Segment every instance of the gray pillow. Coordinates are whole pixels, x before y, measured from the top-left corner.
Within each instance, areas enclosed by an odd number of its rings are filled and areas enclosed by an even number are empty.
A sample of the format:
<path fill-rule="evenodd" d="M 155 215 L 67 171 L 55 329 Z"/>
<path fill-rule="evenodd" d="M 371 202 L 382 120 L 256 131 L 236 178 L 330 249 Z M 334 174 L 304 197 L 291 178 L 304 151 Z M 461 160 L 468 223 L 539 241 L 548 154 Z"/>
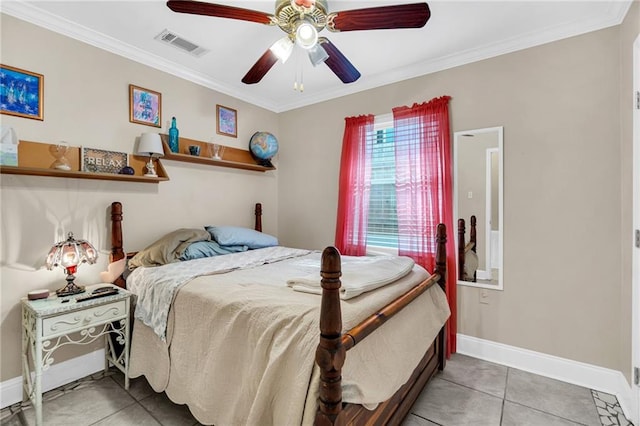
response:
<path fill-rule="evenodd" d="M 211 238 L 210 234 L 204 229 L 189 229 L 183 228 L 167 234 L 144 249 L 136 254 L 128 263 L 129 270 L 142 266 L 159 266 L 178 261 L 190 244 L 197 241 L 209 241 Z"/>

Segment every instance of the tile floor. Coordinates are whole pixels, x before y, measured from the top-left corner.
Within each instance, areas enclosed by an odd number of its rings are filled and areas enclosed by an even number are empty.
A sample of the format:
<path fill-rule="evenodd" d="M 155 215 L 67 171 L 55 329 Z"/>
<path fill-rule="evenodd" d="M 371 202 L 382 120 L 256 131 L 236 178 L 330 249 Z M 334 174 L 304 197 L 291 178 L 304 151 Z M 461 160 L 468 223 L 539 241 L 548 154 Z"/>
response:
<path fill-rule="evenodd" d="M 447 368 L 431 380 L 414 405 L 403 426 L 521 425 L 526 426 L 624 425 L 630 426 L 614 396 L 462 355 L 456 354 L 448 363 Z M 164 394 L 155 393 L 143 378 L 133 379 L 128 393 L 123 386 L 123 376 L 117 370 L 106 374 L 100 373 L 46 393 L 43 408 L 45 426 L 79 426 L 84 425 L 107 426 L 158 426 L 186 426 L 199 425 L 185 406 L 173 404 Z M 1 411 L 0 424 L 8 426 L 34 425 L 33 408 L 16 404 Z"/>

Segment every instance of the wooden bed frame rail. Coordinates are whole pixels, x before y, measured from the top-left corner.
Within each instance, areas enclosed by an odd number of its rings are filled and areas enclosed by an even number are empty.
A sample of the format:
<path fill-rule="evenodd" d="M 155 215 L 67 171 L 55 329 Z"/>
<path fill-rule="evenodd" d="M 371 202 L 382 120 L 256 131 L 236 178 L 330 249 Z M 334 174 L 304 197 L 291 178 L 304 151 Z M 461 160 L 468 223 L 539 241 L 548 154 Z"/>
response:
<path fill-rule="evenodd" d="M 335 247 L 328 247 L 323 251 L 321 265 L 321 280 L 322 290 L 320 317 L 320 338 L 315 357 L 320 370 L 319 406 L 315 420 L 316 425 L 374 425 L 400 424 L 419 395 L 424 386 L 437 370 L 441 370 L 445 368 L 446 327 L 442 327 L 437 337 L 413 373 L 408 382 L 403 386 L 387 401 L 378 405 L 377 409 L 370 411 L 358 404 L 342 404 L 341 370 L 348 351 L 432 286 L 437 283 L 444 291 L 446 280 L 446 229 L 444 223 L 437 226 L 436 245 L 435 270 L 429 278 L 375 313 L 342 335 L 342 323 L 340 291 L 341 261 L 340 254 Z M 119 201 L 111 204 L 112 238 L 111 263 L 126 257 L 130 257 L 135 253 L 125 253 L 123 249 L 122 226 L 122 206 Z M 258 202 L 255 207 L 255 230 L 262 231 L 262 206 Z M 121 276 L 114 284 L 124 288 L 126 284 Z"/>

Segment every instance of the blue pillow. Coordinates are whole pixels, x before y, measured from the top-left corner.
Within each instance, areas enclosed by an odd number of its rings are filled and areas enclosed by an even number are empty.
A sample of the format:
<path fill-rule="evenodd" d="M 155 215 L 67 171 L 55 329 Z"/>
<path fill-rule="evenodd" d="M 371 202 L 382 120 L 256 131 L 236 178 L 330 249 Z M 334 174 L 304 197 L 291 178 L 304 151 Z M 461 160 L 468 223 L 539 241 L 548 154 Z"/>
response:
<path fill-rule="evenodd" d="M 179 260 L 183 261 L 228 254 L 236 252 L 240 252 L 248 250 L 247 245 L 227 246 L 222 247 L 216 241 L 198 241 L 200 242 L 195 242 L 189 245 L 179 259 Z"/>
<path fill-rule="evenodd" d="M 210 233 L 212 238 L 222 246 L 246 245 L 251 249 L 255 249 L 274 246 L 278 246 L 278 241 L 276 237 L 248 228 L 229 226 L 206 226 L 205 229 Z"/>

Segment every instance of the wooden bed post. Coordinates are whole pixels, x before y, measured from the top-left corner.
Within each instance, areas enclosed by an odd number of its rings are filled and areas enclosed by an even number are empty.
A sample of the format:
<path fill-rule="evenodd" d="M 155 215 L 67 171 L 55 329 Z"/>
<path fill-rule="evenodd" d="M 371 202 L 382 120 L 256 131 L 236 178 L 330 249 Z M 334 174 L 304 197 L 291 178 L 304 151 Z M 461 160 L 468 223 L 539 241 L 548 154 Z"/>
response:
<path fill-rule="evenodd" d="M 256 203 L 255 206 L 255 227 L 254 227 L 256 231 L 262 232 L 262 224 L 261 220 L 262 212 L 262 207 L 261 203 Z"/>
<path fill-rule="evenodd" d="M 123 219 L 122 212 L 122 204 L 119 202 L 113 202 L 111 205 L 111 246 L 110 263 L 115 262 L 122 259 L 126 256 L 123 250 L 123 243 L 122 228 L 121 224 Z M 126 284 L 122 276 L 120 276 L 112 283 L 120 287 L 125 288 Z"/>
<path fill-rule="evenodd" d="M 442 223 L 437 226 L 436 239 L 435 273 L 439 274 L 440 277 L 438 283 L 446 294 L 447 268 L 446 243 L 447 239 L 446 234 L 446 226 Z M 448 320 L 440 331 L 439 334 L 439 342 L 438 367 L 440 371 L 444 370 L 446 363 L 447 333 L 448 325 Z M 460 219 L 463 223 L 463 229 L 464 227 L 464 220 Z"/>
<path fill-rule="evenodd" d="M 335 247 L 327 247 L 322 253 L 321 274 L 322 278 L 321 283 L 323 289 L 322 293 L 320 317 L 320 341 L 316 351 L 316 362 L 320 369 L 319 407 L 316 415 L 315 424 L 320 425 L 333 425 L 342 408 L 341 370 L 345 360 L 346 352 L 341 340 L 342 324 L 340 301 L 341 273 L 341 263 L 340 254 Z"/>
<path fill-rule="evenodd" d="M 111 238 L 112 246 L 110 258 L 110 262 L 114 262 L 125 257 L 122 240 L 122 229 L 121 225 L 122 221 L 122 204 L 119 202 L 113 202 L 111 205 Z"/>
<path fill-rule="evenodd" d="M 476 226 L 476 217 L 477 216 L 473 215 L 470 218 L 470 223 L 471 227 L 470 232 L 470 243 L 474 243 L 471 250 L 475 253 L 477 253 L 477 247 Z M 477 271 L 474 271 L 473 280 L 473 282 L 477 282 L 477 278 L 476 277 Z"/>
<path fill-rule="evenodd" d="M 472 251 L 477 253 L 476 240 L 477 242 L 476 225 L 476 217 L 477 216 L 473 215 L 470 218 L 470 226 L 471 224 L 470 233 L 470 243 L 473 243 Z"/>
<path fill-rule="evenodd" d="M 466 244 L 465 241 L 465 220 L 461 218 L 458 221 L 458 279 L 463 281 L 464 277 L 465 253 Z"/>

